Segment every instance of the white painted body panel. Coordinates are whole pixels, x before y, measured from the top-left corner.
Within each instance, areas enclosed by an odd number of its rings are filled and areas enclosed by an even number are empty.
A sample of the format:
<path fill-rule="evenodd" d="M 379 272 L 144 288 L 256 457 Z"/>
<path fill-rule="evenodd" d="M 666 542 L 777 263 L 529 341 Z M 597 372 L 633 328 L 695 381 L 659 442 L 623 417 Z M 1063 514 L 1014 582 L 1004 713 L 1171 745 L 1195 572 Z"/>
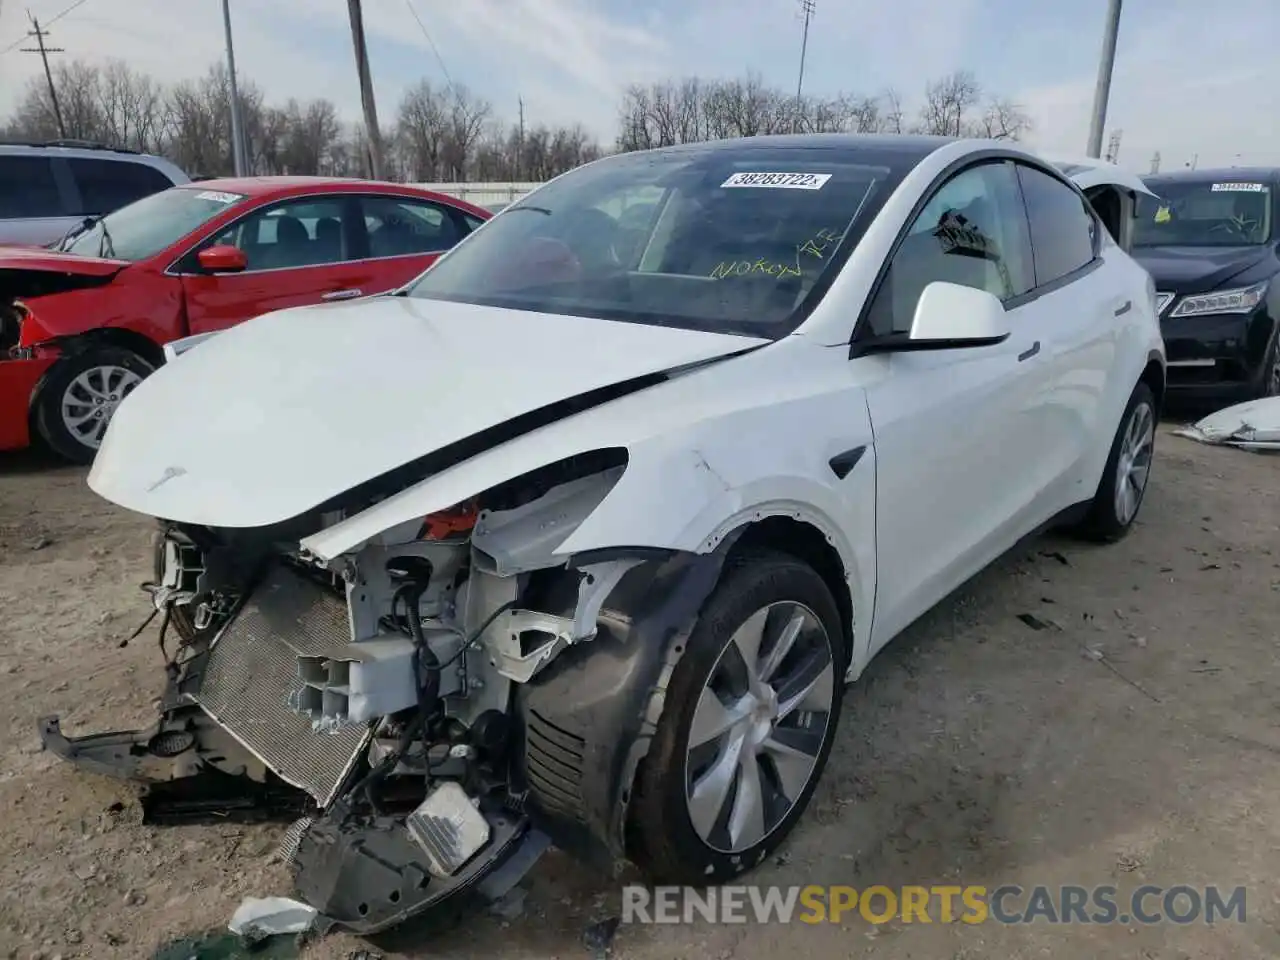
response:
<path fill-rule="evenodd" d="M 255 527 L 286 520 L 390 469 L 542 406 L 638 376 L 742 350 L 762 342 L 750 338 L 400 298 L 381 298 L 365 302 L 280 311 L 228 329 L 148 376 L 116 411 L 88 479 L 92 490 L 130 510 L 180 521 L 230 527 Z"/>
<path fill-rule="evenodd" d="M 411 538 L 421 518 L 547 463 L 605 447 L 626 447 L 629 463 L 619 482 L 554 551 L 561 559 L 588 550 L 638 545 L 704 552 L 741 524 L 769 515 L 792 515 L 821 530 L 845 563 L 855 631 L 851 677 L 899 630 L 1033 529 L 1095 491 L 1125 402 L 1150 358 L 1164 356 L 1148 275 L 1119 248 L 1108 244 L 1102 265 L 1076 282 L 1009 311 L 1011 336 L 996 346 L 849 357 L 852 328 L 906 218 L 943 169 L 977 149 L 1009 148 L 994 142 L 960 142 L 943 146 L 919 165 L 888 199 L 811 317 L 793 335 L 543 426 L 463 460 L 302 541 L 303 548 L 329 562 L 377 539 Z M 636 376 L 737 353 L 762 343 L 750 338 L 397 298 L 271 314 L 222 333 L 145 380 L 116 413 L 89 481 L 106 498 L 142 513 L 216 526 L 260 526 L 294 516 L 387 470 L 541 406 Z M 843 479 L 828 464 L 834 455 L 861 447 L 865 454 Z"/>

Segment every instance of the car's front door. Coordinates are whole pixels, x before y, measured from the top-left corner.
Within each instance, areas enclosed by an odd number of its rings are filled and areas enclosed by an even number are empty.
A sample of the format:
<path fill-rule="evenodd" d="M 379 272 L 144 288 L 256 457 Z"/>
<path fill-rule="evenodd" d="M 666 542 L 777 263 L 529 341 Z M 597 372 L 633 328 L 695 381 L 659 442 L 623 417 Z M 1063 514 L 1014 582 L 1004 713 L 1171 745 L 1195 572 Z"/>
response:
<path fill-rule="evenodd" d="M 1004 549 L 1021 533 L 1033 493 L 1028 464 L 1043 453 L 1041 436 L 1046 360 L 1041 341 L 1041 310 L 1031 292 L 1034 282 L 1025 211 L 1013 164 L 1001 160 L 968 167 L 941 185 L 907 230 L 877 288 L 855 339 L 909 331 L 919 295 L 931 281 L 949 281 L 988 290 L 1006 305 L 1012 334 L 996 346 L 903 352 L 855 361 L 881 363 L 883 373 L 866 387 L 877 452 L 877 587 L 871 645 L 873 652 Z"/>
<path fill-rule="evenodd" d="M 328 194 L 287 200 L 256 209 L 201 244 L 201 249 L 216 245 L 233 245 L 244 251 L 248 268 L 238 273 L 206 273 L 199 268 L 195 250 L 181 264 L 189 334 L 221 330 L 264 313 L 285 308 L 343 300 L 385 291 L 380 270 L 368 260 L 358 197 L 351 195 Z"/>

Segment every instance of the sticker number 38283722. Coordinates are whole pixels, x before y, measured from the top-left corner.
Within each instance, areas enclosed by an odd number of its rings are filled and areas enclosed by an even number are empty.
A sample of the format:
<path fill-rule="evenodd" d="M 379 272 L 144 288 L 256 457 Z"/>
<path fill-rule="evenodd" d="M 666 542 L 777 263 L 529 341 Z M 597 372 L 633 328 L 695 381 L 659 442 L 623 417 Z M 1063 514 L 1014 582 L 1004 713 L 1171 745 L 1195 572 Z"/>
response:
<path fill-rule="evenodd" d="M 740 172 L 732 175 L 721 184 L 721 188 L 768 188 L 820 190 L 830 178 L 831 174 L 770 172 Z"/>

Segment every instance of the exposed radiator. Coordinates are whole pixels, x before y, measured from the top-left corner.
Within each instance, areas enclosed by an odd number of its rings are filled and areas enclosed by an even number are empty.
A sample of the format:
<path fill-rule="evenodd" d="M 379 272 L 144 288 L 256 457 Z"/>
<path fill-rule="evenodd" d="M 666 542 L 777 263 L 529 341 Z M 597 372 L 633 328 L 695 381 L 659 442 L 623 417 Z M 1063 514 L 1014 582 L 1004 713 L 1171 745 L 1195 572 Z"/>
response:
<path fill-rule="evenodd" d="M 323 807 L 331 802 L 369 741 L 373 725 L 363 724 L 323 733 L 314 732 L 309 718 L 294 711 L 289 702 L 299 689 L 297 656 L 323 656 L 340 653 L 350 639 L 345 602 L 287 566 L 279 566 L 272 571 L 213 642 L 196 698 L 196 703 L 282 779 L 311 795 Z"/>

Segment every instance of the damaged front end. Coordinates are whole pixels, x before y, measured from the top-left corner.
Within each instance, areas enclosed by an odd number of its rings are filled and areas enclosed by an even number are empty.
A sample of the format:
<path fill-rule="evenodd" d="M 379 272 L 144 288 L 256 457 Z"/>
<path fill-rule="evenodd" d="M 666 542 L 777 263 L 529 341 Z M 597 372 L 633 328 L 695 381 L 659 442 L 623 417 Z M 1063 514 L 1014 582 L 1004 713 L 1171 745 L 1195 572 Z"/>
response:
<path fill-rule="evenodd" d="M 182 823 L 213 817 L 292 819 L 283 847 L 300 896 L 319 911 L 321 922 L 365 934 L 387 930 L 464 892 L 495 899 L 516 883 L 551 841 L 607 868 L 625 856 L 626 809 L 631 781 L 661 712 L 663 686 L 686 633 L 718 578 L 723 551 L 696 555 L 637 548 L 566 557 L 555 550 L 596 508 L 626 470 L 626 451 L 614 448 L 570 458 L 497 486 L 456 507 L 390 529 L 328 563 L 302 549 L 298 541 L 366 508 L 367 503 L 316 514 L 278 527 L 235 531 L 164 523 L 157 539 L 152 595 L 168 664 L 168 684 L 155 725 L 143 731 L 68 739 L 52 717 L 40 725 L 45 748 L 87 770 L 140 783 L 145 817 L 153 823 Z"/>

